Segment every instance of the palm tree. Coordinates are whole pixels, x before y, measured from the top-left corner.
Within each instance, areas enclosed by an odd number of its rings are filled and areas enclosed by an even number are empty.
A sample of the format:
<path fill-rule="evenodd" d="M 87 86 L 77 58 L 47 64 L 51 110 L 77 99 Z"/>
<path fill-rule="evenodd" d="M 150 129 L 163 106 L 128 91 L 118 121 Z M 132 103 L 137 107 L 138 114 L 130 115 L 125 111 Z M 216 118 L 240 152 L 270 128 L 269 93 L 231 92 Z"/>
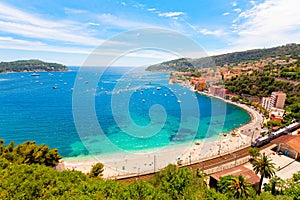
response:
<path fill-rule="evenodd" d="M 261 188 L 263 180 L 263 178 L 271 178 L 274 174 L 275 176 L 275 168 L 274 163 L 272 163 L 270 159 L 264 154 L 259 157 L 253 160 L 255 161 L 252 162 L 253 168 L 253 169 L 257 175 L 259 172 L 261 176 L 259 184 L 258 194 L 262 193 L 261 192 Z"/>
<path fill-rule="evenodd" d="M 239 199 L 241 197 L 245 197 L 249 196 L 250 192 L 250 187 L 252 186 L 248 183 L 247 183 L 245 178 L 241 175 L 237 176 L 235 176 L 231 178 L 228 182 L 229 183 L 228 188 L 233 194 L 235 198 Z"/>

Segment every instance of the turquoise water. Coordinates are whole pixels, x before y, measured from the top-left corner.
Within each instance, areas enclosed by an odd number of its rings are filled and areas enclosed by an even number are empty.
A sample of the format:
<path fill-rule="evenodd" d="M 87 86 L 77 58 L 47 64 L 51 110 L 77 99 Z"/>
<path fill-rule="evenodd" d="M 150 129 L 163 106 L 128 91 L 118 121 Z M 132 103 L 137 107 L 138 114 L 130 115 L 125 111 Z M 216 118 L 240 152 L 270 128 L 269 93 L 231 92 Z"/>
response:
<path fill-rule="evenodd" d="M 16 144 L 29 140 L 34 140 L 39 144 L 44 143 L 53 148 L 58 148 L 60 153 L 66 157 L 73 157 L 81 155 L 105 154 L 120 151 L 136 151 L 178 144 L 206 138 L 214 138 L 221 132 L 229 131 L 250 121 L 250 117 L 246 111 L 217 99 L 208 97 L 194 93 L 178 85 L 168 85 L 168 74 L 162 73 L 153 73 L 142 71 L 137 72 L 129 68 L 119 68 L 115 67 L 105 71 L 93 70 L 83 72 L 79 75 L 75 67 L 70 72 L 40 73 L 39 77 L 30 76 L 31 73 L 18 73 L 0 74 L 0 137 L 7 142 L 14 140 Z M 96 105 L 91 107 L 89 96 Z M 100 73 L 104 73 L 98 81 Z"/>

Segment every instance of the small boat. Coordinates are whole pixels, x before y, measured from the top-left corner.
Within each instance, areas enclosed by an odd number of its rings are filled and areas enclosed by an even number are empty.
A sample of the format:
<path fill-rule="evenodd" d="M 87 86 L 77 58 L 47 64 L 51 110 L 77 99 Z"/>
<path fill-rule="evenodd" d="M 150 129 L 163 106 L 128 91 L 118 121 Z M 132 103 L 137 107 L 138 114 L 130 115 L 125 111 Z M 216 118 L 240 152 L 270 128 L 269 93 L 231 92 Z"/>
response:
<path fill-rule="evenodd" d="M 55 85 L 54 84 L 52 88 L 54 89 L 57 89 L 58 87 L 58 85 L 56 84 Z"/>
<path fill-rule="evenodd" d="M 181 100 L 176 101 L 179 103 L 181 103 Z"/>
<path fill-rule="evenodd" d="M 155 89 L 160 90 L 161 90 L 161 87 L 158 87 Z"/>
<path fill-rule="evenodd" d="M 32 73 L 31 76 L 41 76 L 37 73 Z"/>

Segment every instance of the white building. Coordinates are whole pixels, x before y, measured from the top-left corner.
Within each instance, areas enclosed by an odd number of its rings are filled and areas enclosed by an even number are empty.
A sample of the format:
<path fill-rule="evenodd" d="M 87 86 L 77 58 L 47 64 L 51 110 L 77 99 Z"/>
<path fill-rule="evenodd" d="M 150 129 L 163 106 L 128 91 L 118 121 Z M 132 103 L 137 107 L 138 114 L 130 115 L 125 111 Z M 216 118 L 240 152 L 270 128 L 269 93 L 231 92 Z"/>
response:
<path fill-rule="evenodd" d="M 266 109 L 266 110 L 270 110 L 270 105 L 271 97 L 263 97 L 262 100 L 262 107 Z"/>

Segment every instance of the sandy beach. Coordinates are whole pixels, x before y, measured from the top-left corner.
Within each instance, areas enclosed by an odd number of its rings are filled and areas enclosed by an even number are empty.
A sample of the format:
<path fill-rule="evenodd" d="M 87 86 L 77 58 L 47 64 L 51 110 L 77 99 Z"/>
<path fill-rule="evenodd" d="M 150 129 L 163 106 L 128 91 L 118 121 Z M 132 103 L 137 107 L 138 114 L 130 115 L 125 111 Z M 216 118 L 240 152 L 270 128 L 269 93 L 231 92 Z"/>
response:
<path fill-rule="evenodd" d="M 258 137 L 260 133 L 261 124 L 263 120 L 261 114 L 246 105 L 233 102 L 218 97 L 212 96 L 206 93 L 199 92 L 200 94 L 215 98 L 218 98 L 228 103 L 233 104 L 247 111 L 251 117 L 251 121 L 248 123 L 231 131 L 232 135 L 228 133 L 225 135 L 221 133 L 215 138 L 190 142 L 189 144 L 176 145 L 160 148 L 150 151 L 128 152 L 114 153 L 106 155 L 83 157 L 65 158 L 60 165 L 62 169 L 75 170 L 81 171 L 85 173 L 89 172 L 91 168 L 95 163 L 100 162 L 104 164 L 104 170 L 103 177 L 105 178 L 112 179 L 120 177 L 134 176 L 142 174 L 145 174 L 160 170 L 169 164 L 177 164 L 179 161 L 182 165 L 186 165 L 204 160 L 210 158 L 233 152 L 239 149 L 250 145 L 252 141 Z"/>
<path fill-rule="evenodd" d="M 171 163 L 176 164 L 178 160 L 184 165 L 196 162 L 214 156 L 218 156 L 227 152 L 235 150 L 250 143 L 246 139 L 238 135 L 234 137 L 228 136 L 227 137 L 221 136 L 218 141 L 207 141 L 203 140 L 195 142 L 188 147 L 184 145 L 179 145 L 158 149 L 154 152 L 142 153 L 124 153 L 112 154 L 109 156 L 101 156 L 72 158 L 68 158 L 63 161 L 65 169 L 74 170 L 78 170 L 88 174 L 93 164 L 100 162 L 104 163 L 105 167 L 103 178 L 114 178 L 122 176 L 127 176 L 141 174 L 158 171 Z"/>

